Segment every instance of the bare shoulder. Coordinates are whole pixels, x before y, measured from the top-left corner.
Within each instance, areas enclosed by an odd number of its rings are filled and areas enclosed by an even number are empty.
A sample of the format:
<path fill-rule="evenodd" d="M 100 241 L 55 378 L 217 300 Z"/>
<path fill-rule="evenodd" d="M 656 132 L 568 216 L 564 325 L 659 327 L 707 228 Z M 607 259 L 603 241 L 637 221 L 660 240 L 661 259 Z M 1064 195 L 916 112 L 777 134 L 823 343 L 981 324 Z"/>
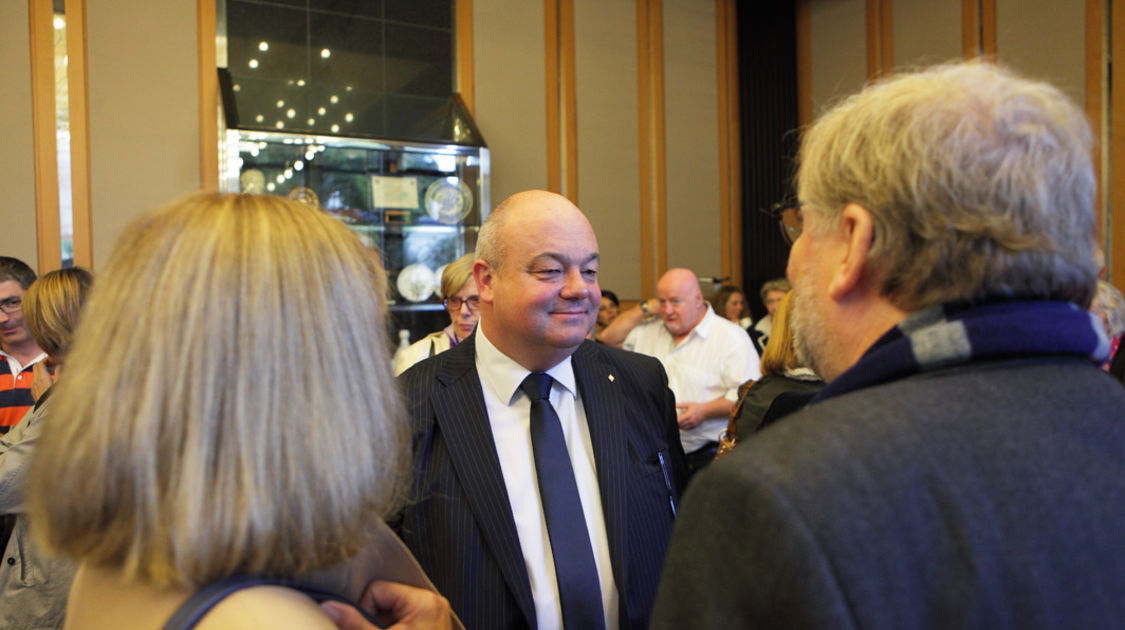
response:
<path fill-rule="evenodd" d="M 257 586 L 239 591 L 226 598 L 202 619 L 197 627 L 201 630 L 245 630 L 249 629 L 296 630 L 333 630 L 337 627 L 320 609 L 313 599 L 298 591 L 280 586 Z"/>

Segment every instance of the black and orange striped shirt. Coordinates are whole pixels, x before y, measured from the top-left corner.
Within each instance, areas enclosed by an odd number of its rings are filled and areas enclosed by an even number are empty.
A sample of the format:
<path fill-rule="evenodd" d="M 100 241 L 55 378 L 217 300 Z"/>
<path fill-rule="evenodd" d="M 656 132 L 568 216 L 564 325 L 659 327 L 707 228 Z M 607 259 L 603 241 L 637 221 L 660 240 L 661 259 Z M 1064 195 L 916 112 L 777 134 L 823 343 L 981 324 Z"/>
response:
<path fill-rule="evenodd" d="M 46 358 L 45 353 L 35 358 L 27 366 L 22 366 L 18 374 L 12 374 L 13 368 L 6 353 L 0 351 L 0 434 L 5 434 L 18 423 L 35 402 L 31 393 L 31 385 L 33 378 L 33 365 Z"/>

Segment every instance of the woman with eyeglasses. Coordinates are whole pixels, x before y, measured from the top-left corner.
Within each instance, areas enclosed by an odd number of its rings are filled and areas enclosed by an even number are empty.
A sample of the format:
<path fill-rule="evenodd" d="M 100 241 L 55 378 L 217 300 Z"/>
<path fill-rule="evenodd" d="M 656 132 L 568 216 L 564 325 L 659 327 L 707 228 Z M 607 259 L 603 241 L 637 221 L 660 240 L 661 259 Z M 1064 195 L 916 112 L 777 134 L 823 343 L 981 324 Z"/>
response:
<path fill-rule="evenodd" d="M 479 317 L 480 302 L 478 289 L 472 273 L 472 267 L 475 260 L 475 253 L 469 253 L 446 266 L 441 279 L 441 291 L 444 298 L 443 302 L 451 319 L 451 324 L 442 330 L 423 337 L 397 356 L 394 368 L 396 376 L 421 361 L 451 348 L 469 336 L 475 328 Z"/>

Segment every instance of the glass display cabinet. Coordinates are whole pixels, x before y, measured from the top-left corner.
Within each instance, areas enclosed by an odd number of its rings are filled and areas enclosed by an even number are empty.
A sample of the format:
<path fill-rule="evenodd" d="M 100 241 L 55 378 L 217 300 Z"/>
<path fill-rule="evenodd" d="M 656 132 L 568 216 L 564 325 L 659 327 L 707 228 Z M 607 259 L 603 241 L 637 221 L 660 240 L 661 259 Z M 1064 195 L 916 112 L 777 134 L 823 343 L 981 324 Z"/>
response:
<path fill-rule="evenodd" d="M 390 284 L 391 339 L 397 343 L 400 331 L 409 331 L 412 341 L 449 324 L 438 293 L 442 267 L 475 248 L 478 230 L 489 209 L 489 151 L 468 109 L 454 87 L 454 3 L 449 0 L 418 2 L 336 2 L 217 0 L 216 11 L 218 79 L 222 100 L 219 166 L 222 190 L 291 197 L 330 213 L 381 254 Z"/>
<path fill-rule="evenodd" d="M 484 146 L 381 140 L 232 128 L 226 133 L 224 190 L 283 196 L 320 208 L 346 224 L 363 242 L 380 253 L 390 284 L 391 338 L 397 344 L 404 329 L 413 341 L 450 323 L 441 302 L 440 277 L 445 265 L 474 250 L 479 229 L 490 208 L 488 184 L 489 152 Z"/>

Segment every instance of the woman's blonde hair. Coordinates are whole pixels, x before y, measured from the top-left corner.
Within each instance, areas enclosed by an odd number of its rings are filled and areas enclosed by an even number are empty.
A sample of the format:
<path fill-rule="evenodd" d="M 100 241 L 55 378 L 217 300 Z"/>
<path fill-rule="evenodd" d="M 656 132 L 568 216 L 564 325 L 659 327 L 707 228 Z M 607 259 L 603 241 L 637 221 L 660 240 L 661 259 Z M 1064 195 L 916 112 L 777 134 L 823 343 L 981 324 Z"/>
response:
<path fill-rule="evenodd" d="M 234 573 L 291 576 L 337 563 L 357 553 L 374 520 L 395 510 L 402 498 L 410 449 L 408 430 L 385 354 L 385 277 L 378 258 L 336 219 L 301 204 L 265 196 L 197 194 L 146 214 L 127 227 L 99 278 L 77 331 L 66 374 L 52 403 L 51 426 L 39 442 L 28 489 L 32 520 L 47 546 L 84 562 L 121 568 L 129 579 L 191 588 Z"/>
<path fill-rule="evenodd" d="M 472 267 L 476 259 L 475 252 L 471 252 L 454 261 L 446 266 L 442 274 L 441 281 L 441 288 L 442 296 L 447 298 L 461 289 L 462 287 L 472 275 Z"/>
<path fill-rule="evenodd" d="M 788 370 L 801 367 L 793 347 L 793 335 L 790 323 L 793 293 L 790 291 L 785 294 L 771 318 L 771 325 L 770 334 L 760 361 L 760 370 L 763 376 L 781 376 Z"/>
<path fill-rule="evenodd" d="M 58 360 L 66 356 L 71 342 L 73 332 L 77 325 L 80 313 L 93 281 L 93 275 L 86 269 L 76 267 L 48 272 L 31 284 L 23 298 L 24 319 L 32 336 L 40 349 L 53 359 Z"/>

